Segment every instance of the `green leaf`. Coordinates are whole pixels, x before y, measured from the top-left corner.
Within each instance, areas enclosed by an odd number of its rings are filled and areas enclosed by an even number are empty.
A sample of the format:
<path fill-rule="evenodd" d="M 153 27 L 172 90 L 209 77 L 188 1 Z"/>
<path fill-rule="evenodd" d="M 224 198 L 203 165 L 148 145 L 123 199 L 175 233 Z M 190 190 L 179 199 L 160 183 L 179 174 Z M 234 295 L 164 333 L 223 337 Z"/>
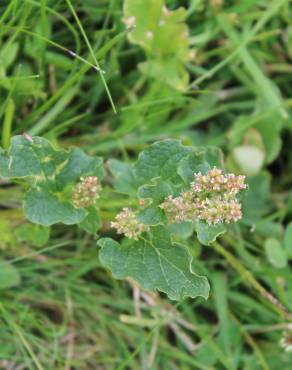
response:
<path fill-rule="evenodd" d="M 190 184 L 194 179 L 194 173 L 200 172 L 205 173 L 211 168 L 216 167 L 220 168 L 223 167 L 222 154 L 219 148 L 212 147 L 207 148 L 201 148 L 197 149 L 184 158 L 179 162 L 178 171 L 179 174 L 185 182 L 186 184 Z"/>
<path fill-rule="evenodd" d="M 206 278 L 195 274 L 191 269 L 191 258 L 186 248 L 180 245 L 172 244 L 170 238 L 169 233 L 161 226 L 153 228 L 153 234 L 151 238 L 147 240 L 140 240 L 128 245 L 122 245 L 110 238 L 103 238 L 98 241 L 98 245 L 101 246 L 100 257 L 101 263 L 112 271 L 114 277 L 120 279 L 131 277 L 140 284 L 143 289 L 152 290 L 158 290 L 167 294 L 170 299 L 179 300 L 188 297 L 193 297 L 201 296 L 207 299 L 209 292 L 209 285 Z"/>
<path fill-rule="evenodd" d="M 243 210 L 243 221 L 247 224 L 252 226 L 255 223 L 262 218 L 262 217 L 269 209 L 269 204 L 270 204 L 268 200 L 270 192 L 270 175 L 267 173 L 260 173 L 260 174 L 247 178 L 248 190 L 244 196 L 242 200 Z"/>
<path fill-rule="evenodd" d="M 27 192 L 24 201 L 24 211 L 27 219 L 34 223 L 43 225 L 48 226 L 61 222 L 67 225 L 77 224 L 84 220 L 87 214 L 87 213 L 84 209 L 80 209 L 74 208 L 70 202 L 66 201 L 61 201 L 54 195 L 44 188 L 33 188 Z"/>
<path fill-rule="evenodd" d="M 286 253 L 288 257 L 288 258 L 292 258 L 292 222 L 290 222 L 287 226 L 285 231 L 284 238 L 284 245 Z"/>
<path fill-rule="evenodd" d="M 132 195 L 130 194 L 136 193 L 137 185 L 137 183 L 133 172 L 133 168 L 132 164 L 124 163 L 118 160 L 112 159 L 107 162 L 109 168 L 111 173 L 114 177 L 114 186 L 115 190 L 121 193 L 128 194 Z"/>
<path fill-rule="evenodd" d="M 201 221 L 197 221 L 195 224 L 195 228 L 199 242 L 203 244 L 204 245 L 209 245 L 216 240 L 217 237 L 222 234 L 226 232 L 226 228 L 223 224 L 209 225 L 206 223 Z"/>
<path fill-rule="evenodd" d="M 154 226 L 160 224 L 162 224 L 166 222 L 166 218 L 163 211 L 157 206 L 152 206 L 152 205 L 142 210 L 138 215 L 138 220 L 145 225 Z"/>
<path fill-rule="evenodd" d="M 76 209 L 72 204 L 72 198 L 70 190 L 78 179 L 83 176 L 97 176 L 102 179 L 104 172 L 101 158 L 97 157 L 90 157 L 77 148 L 73 148 L 68 151 L 54 149 L 48 140 L 38 137 L 30 138 L 26 136 L 14 136 L 11 141 L 11 146 L 7 153 L 0 149 L 0 177 L 16 179 L 25 179 L 29 182 L 30 188 L 25 197 L 24 204 L 24 209 L 26 217 L 33 222 L 41 225 L 48 226 L 61 221 L 65 224 L 76 224 L 82 222 L 88 213 L 83 209 Z"/>
<path fill-rule="evenodd" d="M 168 228 L 171 234 L 179 237 L 185 239 L 189 238 L 193 233 L 194 231 L 194 226 L 192 222 L 183 222 L 179 223 L 175 223 L 168 226 Z"/>
<path fill-rule="evenodd" d="M 192 149 L 188 147 L 183 146 L 179 141 L 173 140 L 165 140 L 153 144 L 147 149 L 140 153 L 138 160 L 134 168 L 135 175 L 140 184 L 144 184 L 147 183 L 153 179 L 159 177 L 164 180 L 168 180 L 177 176 L 177 167 L 179 161 L 190 153 Z"/>
<path fill-rule="evenodd" d="M 185 68 L 179 59 L 165 59 L 160 60 L 151 60 L 147 62 L 139 63 L 138 67 L 141 72 L 147 76 L 162 82 L 179 91 L 184 91 L 187 87 L 189 80 L 189 75 Z"/>
<path fill-rule="evenodd" d="M 172 188 L 169 182 L 161 181 L 161 179 L 155 179 L 150 182 L 152 183 L 140 187 L 138 191 L 138 194 L 140 198 L 145 199 L 151 199 L 154 205 L 155 204 L 160 204 L 165 198 L 171 194 L 172 194 Z"/>
<path fill-rule="evenodd" d="M 8 43 L 4 43 L 4 45 L 0 50 L 0 66 L 4 67 L 4 69 L 7 69 L 15 59 L 17 55 L 19 47 L 19 44 L 15 43 L 7 42 Z"/>
<path fill-rule="evenodd" d="M 277 268 L 282 268 L 286 267 L 287 263 L 287 259 L 285 251 L 282 246 L 280 242 L 276 239 L 272 238 L 268 238 L 265 242 L 265 250 L 267 258 L 271 264 L 272 265 Z"/>
<path fill-rule="evenodd" d="M 27 242 L 37 247 L 41 247 L 43 246 L 48 242 L 50 234 L 50 228 L 31 224 L 27 223 L 22 225 L 16 229 L 16 234 L 18 238 L 19 239 L 23 241 Z"/>
<path fill-rule="evenodd" d="M 91 157 L 87 155 L 81 150 L 78 148 L 72 148 L 68 154 L 66 161 L 60 172 L 57 174 L 56 179 L 57 184 L 62 187 L 69 183 L 72 183 L 84 176 L 96 175 L 101 180 L 104 176 L 104 170 L 102 164 L 102 159 L 99 157 Z"/>
<path fill-rule="evenodd" d="M 0 259 L 0 289 L 5 289 L 13 287 L 19 285 L 20 281 L 20 276 L 18 272 L 14 266 L 9 263 L 4 261 Z"/>
<path fill-rule="evenodd" d="M 102 221 L 97 211 L 94 207 L 91 207 L 87 209 L 87 211 L 88 213 L 86 217 L 78 226 L 82 229 L 91 234 L 95 235 L 102 225 Z"/>
<path fill-rule="evenodd" d="M 184 21 L 186 17 L 186 10 L 181 7 L 175 10 L 169 10 L 163 0 L 125 0 L 124 5 L 124 21 L 128 27 L 134 27 L 129 34 L 128 37 L 131 42 L 140 46 L 145 50 L 150 60 L 139 64 L 139 68 L 147 77 L 151 77 L 161 81 L 178 90 L 184 90 L 188 87 L 189 77 L 188 72 L 184 65 L 187 61 L 191 60 L 191 55 L 189 47 L 189 37 L 188 26 Z"/>

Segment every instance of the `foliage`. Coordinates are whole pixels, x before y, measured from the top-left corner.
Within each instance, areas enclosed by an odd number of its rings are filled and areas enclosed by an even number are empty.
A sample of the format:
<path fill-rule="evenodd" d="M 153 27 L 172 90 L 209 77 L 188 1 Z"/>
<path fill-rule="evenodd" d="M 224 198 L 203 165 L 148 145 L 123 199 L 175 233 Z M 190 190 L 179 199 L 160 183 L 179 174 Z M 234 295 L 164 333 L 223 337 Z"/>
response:
<path fill-rule="evenodd" d="M 246 1 L 110 0 L 5 0 L 0 2 L 0 147 L 0 284 L 0 368 L 13 370 L 18 368 L 33 369 L 206 369 L 291 370 L 292 281 L 291 276 L 292 244 L 292 205 L 291 106 L 292 10 L 288 0 L 269 1 L 253 0 Z M 169 199 L 172 206 L 183 198 L 183 209 L 193 188 L 194 172 L 205 176 L 215 167 L 225 174 L 245 175 L 248 190 L 236 193 L 236 202 L 242 205 L 242 218 L 236 223 L 206 223 L 203 219 L 173 223 L 162 205 Z"/>

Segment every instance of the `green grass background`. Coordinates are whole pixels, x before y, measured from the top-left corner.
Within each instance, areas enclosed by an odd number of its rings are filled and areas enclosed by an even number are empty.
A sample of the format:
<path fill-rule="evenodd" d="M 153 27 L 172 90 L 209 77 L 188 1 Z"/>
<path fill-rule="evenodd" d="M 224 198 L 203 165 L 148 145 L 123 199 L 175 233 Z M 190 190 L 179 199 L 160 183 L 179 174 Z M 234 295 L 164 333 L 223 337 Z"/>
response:
<path fill-rule="evenodd" d="M 195 50 L 195 59 L 184 65 L 190 76 L 189 88 L 184 92 L 169 88 L 163 81 L 141 73 L 137 65 L 150 57 L 139 46 L 129 42 L 123 21 L 123 1 L 116 0 L 1 0 L 0 5 L 0 125 L 2 146 L 8 148 L 11 135 L 22 133 L 44 136 L 60 147 L 79 146 L 89 153 L 133 162 L 141 150 L 154 141 L 166 138 L 178 138 L 188 145 L 217 145 L 223 150 L 227 170 L 244 172 L 235 159 L 234 149 L 243 144 L 253 144 L 264 156 L 264 162 L 254 175 L 248 177 L 250 188 L 244 202 L 245 216 L 242 223 L 220 241 L 223 246 L 201 247 L 193 236 L 189 241 L 197 271 L 205 274 L 211 282 L 211 295 L 208 301 L 201 299 L 171 302 L 162 295 L 142 291 L 131 281 L 116 281 L 99 265 L 97 241 L 73 227 L 56 226 L 52 228 L 49 241 L 40 248 L 18 237 L 15 231 L 23 222 L 21 207 L 22 189 L 16 184 L 0 183 L 0 369 L 14 370 L 21 369 L 55 370 L 60 369 L 160 369 L 164 370 L 209 369 L 292 370 L 292 353 L 279 348 L 279 340 L 292 322 L 292 278 L 291 274 L 292 238 L 288 228 L 292 213 L 291 97 L 292 89 L 292 3 L 287 0 L 246 0 L 242 1 L 214 0 L 170 0 L 165 2 L 171 10 L 183 5 L 186 9 L 190 44 Z M 121 207 L 128 205 L 131 200 L 113 193 L 105 186 L 110 199 L 101 206 L 104 223 L 101 234 L 109 233 L 109 223 Z M 247 167 L 258 158 L 247 153 L 242 160 Z M 7 272 L 3 260 L 11 261 L 14 270 Z M 267 239 L 273 240 L 272 253 L 267 247 Z M 105 73 L 101 73 L 95 68 L 96 62 Z"/>

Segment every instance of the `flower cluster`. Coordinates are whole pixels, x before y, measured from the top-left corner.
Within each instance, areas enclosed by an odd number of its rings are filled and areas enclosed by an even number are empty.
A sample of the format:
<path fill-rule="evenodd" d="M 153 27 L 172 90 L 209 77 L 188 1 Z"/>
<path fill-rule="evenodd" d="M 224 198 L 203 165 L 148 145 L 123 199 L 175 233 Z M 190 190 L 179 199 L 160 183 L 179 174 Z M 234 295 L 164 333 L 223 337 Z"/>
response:
<path fill-rule="evenodd" d="M 190 190 L 184 192 L 177 197 L 168 196 L 160 206 L 164 211 L 170 222 L 175 223 L 179 223 L 185 221 L 189 221 L 202 220 L 206 222 L 210 225 L 222 222 L 229 223 L 233 221 L 238 221 L 242 216 L 241 205 L 236 198 L 239 191 L 247 187 L 244 181 L 246 176 L 237 176 L 233 174 L 223 174 L 222 170 L 213 167 L 205 176 L 200 173 L 194 175 L 194 182 L 191 183 Z"/>
<path fill-rule="evenodd" d="M 115 222 L 111 222 L 111 227 L 116 229 L 118 234 L 123 234 L 127 237 L 131 239 L 137 240 L 139 235 L 145 231 L 145 226 L 139 222 L 136 215 L 134 211 L 128 208 L 123 208 L 121 212 L 115 217 Z"/>
<path fill-rule="evenodd" d="M 191 183 L 191 188 L 195 193 L 208 192 L 217 192 L 221 193 L 224 192 L 229 195 L 235 195 L 241 190 L 246 188 L 245 180 L 245 176 L 241 175 L 237 176 L 233 174 L 226 174 L 224 175 L 221 169 L 214 168 L 209 170 L 207 174 L 203 176 L 200 172 L 195 175 L 195 181 Z"/>
<path fill-rule="evenodd" d="M 75 186 L 72 197 L 73 203 L 76 208 L 87 208 L 94 204 L 97 198 L 98 200 L 100 189 L 101 191 L 101 186 L 97 177 L 95 176 L 88 176 L 90 177 L 80 178 L 80 182 Z"/>
<path fill-rule="evenodd" d="M 289 330 L 283 332 L 282 337 L 280 340 L 280 346 L 287 352 L 292 352 L 292 326 L 290 323 L 289 326 L 291 325 L 291 330 L 287 329 Z"/>

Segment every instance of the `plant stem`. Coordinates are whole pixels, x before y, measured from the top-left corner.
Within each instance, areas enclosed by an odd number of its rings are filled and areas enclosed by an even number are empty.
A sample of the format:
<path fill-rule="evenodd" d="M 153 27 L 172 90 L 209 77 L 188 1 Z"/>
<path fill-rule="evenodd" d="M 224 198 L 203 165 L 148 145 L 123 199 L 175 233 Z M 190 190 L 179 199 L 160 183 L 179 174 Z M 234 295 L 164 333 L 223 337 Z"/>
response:
<path fill-rule="evenodd" d="M 6 106 L 4 120 L 2 134 L 2 145 L 4 149 L 8 149 L 10 145 L 10 141 L 12 124 L 14 113 L 15 108 L 14 103 L 12 99 L 9 99 Z"/>

